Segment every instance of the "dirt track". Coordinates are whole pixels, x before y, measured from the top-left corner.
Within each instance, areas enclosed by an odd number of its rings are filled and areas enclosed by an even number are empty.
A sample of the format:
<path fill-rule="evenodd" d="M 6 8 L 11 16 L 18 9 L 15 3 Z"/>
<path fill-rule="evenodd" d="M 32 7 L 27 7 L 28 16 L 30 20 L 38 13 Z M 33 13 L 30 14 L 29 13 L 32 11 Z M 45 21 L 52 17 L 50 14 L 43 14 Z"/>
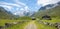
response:
<path fill-rule="evenodd" d="M 31 21 L 32 22 L 28 23 L 28 25 L 25 25 L 27 26 L 23 29 L 37 29 L 37 27 L 34 22 L 36 21 Z"/>

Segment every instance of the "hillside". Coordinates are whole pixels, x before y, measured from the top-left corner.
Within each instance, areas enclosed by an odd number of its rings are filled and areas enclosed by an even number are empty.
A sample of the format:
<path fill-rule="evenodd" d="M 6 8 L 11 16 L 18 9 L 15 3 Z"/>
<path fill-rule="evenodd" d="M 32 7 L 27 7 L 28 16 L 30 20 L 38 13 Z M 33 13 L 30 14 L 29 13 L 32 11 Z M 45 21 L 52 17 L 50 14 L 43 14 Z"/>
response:
<path fill-rule="evenodd" d="M 60 16 L 60 5 L 55 7 L 51 9 L 49 9 L 41 10 L 36 13 L 35 14 L 34 16 L 38 18 L 40 18 L 44 15 L 48 15 L 52 17 L 53 18 L 59 18 Z"/>
<path fill-rule="evenodd" d="M 12 13 L 7 11 L 2 7 L 0 7 L 0 19 L 14 19 L 15 17 Z"/>

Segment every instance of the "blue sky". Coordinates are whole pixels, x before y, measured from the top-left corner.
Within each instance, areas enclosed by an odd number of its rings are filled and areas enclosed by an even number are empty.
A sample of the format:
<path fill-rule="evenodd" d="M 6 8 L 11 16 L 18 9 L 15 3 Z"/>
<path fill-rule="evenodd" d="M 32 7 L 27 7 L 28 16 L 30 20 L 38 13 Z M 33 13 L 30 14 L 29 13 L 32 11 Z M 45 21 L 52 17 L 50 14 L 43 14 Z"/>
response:
<path fill-rule="evenodd" d="M 29 12 L 34 11 L 38 11 L 39 8 L 46 5 L 50 4 L 54 4 L 60 1 L 60 0 L 55 1 L 57 0 L 0 0 L 0 6 L 4 7 L 7 11 L 11 11 L 12 13 L 16 15 L 16 14 L 23 15 L 24 12 Z"/>
<path fill-rule="evenodd" d="M 37 1 L 38 0 L 19 0 L 19 2 L 21 2 L 27 5 L 30 9 L 34 11 L 35 10 L 37 10 L 41 7 L 36 5 Z M 0 0 L 1 1 L 3 1 L 9 3 L 14 3 L 13 0 Z M 36 8 L 37 7 L 39 8 Z"/>

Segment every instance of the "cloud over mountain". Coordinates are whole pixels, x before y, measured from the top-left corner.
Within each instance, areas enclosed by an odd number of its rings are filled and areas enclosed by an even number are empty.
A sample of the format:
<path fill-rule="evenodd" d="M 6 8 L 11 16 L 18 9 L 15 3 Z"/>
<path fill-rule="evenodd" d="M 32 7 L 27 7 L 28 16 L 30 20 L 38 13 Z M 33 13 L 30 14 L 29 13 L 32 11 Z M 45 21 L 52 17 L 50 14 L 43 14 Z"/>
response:
<path fill-rule="evenodd" d="M 10 3 L 2 1 L 0 2 L 0 6 L 4 7 L 7 11 L 11 11 L 13 14 L 18 15 L 23 15 L 21 16 L 25 15 L 22 13 L 27 12 L 25 13 L 29 12 L 29 8 L 26 4 L 21 2 L 18 0 L 10 0 L 14 2 L 15 3 Z"/>
<path fill-rule="evenodd" d="M 37 3 L 39 5 L 45 6 L 46 5 L 50 4 L 54 4 L 60 1 L 60 0 L 38 0 Z"/>

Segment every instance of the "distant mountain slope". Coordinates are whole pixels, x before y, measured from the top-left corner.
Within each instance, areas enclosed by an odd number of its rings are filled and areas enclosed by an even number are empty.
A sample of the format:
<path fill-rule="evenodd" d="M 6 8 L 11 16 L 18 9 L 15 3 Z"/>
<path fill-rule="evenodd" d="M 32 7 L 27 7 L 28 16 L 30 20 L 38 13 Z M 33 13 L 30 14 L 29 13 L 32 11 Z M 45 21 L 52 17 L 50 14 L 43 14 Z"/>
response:
<path fill-rule="evenodd" d="M 53 7 L 55 5 L 53 4 L 49 4 L 45 6 L 42 6 L 39 10 L 39 11 L 42 10 L 48 9 Z"/>
<path fill-rule="evenodd" d="M 12 19 L 16 17 L 12 14 L 12 13 L 7 11 L 2 7 L 0 7 L 0 19 Z"/>
<path fill-rule="evenodd" d="M 60 0 L 58 3 L 54 4 L 49 4 L 45 6 L 42 6 L 39 10 L 39 11 L 42 10 L 53 8 L 59 5 L 60 5 Z"/>
<path fill-rule="evenodd" d="M 60 1 L 56 4 L 59 4 L 60 6 Z"/>
<path fill-rule="evenodd" d="M 49 9 L 41 10 L 36 13 L 35 14 L 34 16 L 38 18 L 40 18 L 44 15 L 46 15 L 46 14 L 51 16 L 53 18 L 60 18 L 60 5 L 58 6 L 57 6 L 53 8 Z"/>

